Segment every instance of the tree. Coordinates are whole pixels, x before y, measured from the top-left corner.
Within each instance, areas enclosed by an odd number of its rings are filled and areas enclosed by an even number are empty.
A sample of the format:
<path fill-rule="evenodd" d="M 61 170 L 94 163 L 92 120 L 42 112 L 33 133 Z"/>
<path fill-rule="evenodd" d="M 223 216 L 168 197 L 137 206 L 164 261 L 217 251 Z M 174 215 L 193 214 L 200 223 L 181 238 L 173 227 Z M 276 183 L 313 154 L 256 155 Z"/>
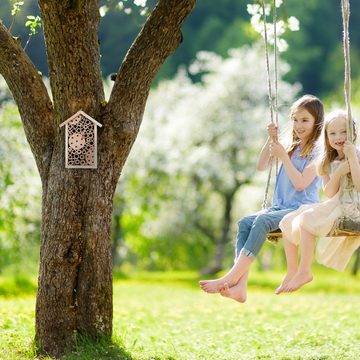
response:
<path fill-rule="evenodd" d="M 100 67 L 100 56 L 98 40 L 99 12 L 100 0 L 74 0 L 62 1 L 38 0 L 42 15 L 52 96 L 51 99 L 39 74 L 24 51 L 13 38 L 4 24 L 0 22 L 0 72 L 6 80 L 19 109 L 26 135 L 35 159 L 42 183 L 42 232 L 37 300 L 36 305 L 36 332 L 35 339 L 41 353 L 59 356 L 72 347 L 76 333 L 94 338 L 112 336 L 112 277 L 110 232 L 111 226 L 112 199 L 119 176 L 138 132 L 151 83 L 163 62 L 178 46 L 181 40 L 180 26 L 194 7 L 196 0 L 159 0 L 127 54 L 119 69 L 109 102 L 105 103 Z M 64 169 L 64 133 L 58 126 L 80 108 L 103 125 L 98 137 L 99 167 L 95 170 Z"/>

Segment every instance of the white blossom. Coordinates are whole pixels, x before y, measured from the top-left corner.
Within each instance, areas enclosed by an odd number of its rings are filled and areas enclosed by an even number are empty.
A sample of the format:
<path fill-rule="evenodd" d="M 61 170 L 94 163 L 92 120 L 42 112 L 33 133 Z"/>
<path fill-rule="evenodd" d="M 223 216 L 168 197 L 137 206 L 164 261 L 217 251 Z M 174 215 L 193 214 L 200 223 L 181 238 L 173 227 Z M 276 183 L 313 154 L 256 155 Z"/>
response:
<path fill-rule="evenodd" d="M 260 11 L 261 6 L 258 4 L 247 4 L 247 11 L 250 15 L 254 15 L 259 13 Z"/>
<path fill-rule="evenodd" d="M 283 38 L 284 33 L 285 35 L 286 30 L 295 31 L 299 31 L 299 20 L 293 16 L 290 16 L 286 22 L 286 23 L 282 20 L 276 21 L 277 46 L 278 50 L 282 52 L 287 50 L 288 46 L 287 42 Z M 265 34 L 263 14 L 263 9 L 261 5 L 257 4 L 247 4 L 247 10 L 251 17 L 250 21 L 253 28 L 257 32 L 265 39 Z M 267 37 L 269 45 L 273 45 L 275 37 L 274 32 L 274 24 L 267 22 L 265 24 Z M 265 12 L 266 16 L 270 16 L 271 8 L 270 4 L 265 4 Z M 281 6 L 283 2 L 282 0 L 276 0 L 275 5 L 277 7 Z"/>
<path fill-rule="evenodd" d="M 134 4 L 137 6 L 144 7 L 146 6 L 147 0 L 134 0 Z"/>
<path fill-rule="evenodd" d="M 299 21 L 296 17 L 292 16 L 288 18 L 288 26 L 290 31 L 298 31 L 300 29 L 300 25 Z"/>
<path fill-rule="evenodd" d="M 288 42 L 287 44 L 286 40 L 282 39 L 278 39 L 277 41 L 277 45 L 279 52 L 283 52 L 287 50 L 288 48 Z"/>
<path fill-rule="evenodd" d="M 123 10 L 125 7 L 124 2 L 123 1 L 119 1 L 117 5 L 117 7 L 119 10 Z"/>
<path fill-rule="evenodd" d="M 108 11 L 108 6 L 104 5 L 105 6 L 101 6 L 99 10 L 100 16 L 103 17 L 105 16 Z"/>

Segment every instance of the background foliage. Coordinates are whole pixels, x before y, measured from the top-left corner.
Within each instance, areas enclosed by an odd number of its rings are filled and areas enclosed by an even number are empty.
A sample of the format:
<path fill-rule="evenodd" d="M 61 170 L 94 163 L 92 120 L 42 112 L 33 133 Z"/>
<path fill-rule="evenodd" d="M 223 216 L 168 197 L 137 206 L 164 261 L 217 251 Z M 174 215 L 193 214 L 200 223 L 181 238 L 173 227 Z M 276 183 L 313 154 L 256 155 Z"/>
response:
<path fill-rule="evenodd" d="M 23 270 L 33 270 L 32 264 L 37 258 L 37 247 L 39 243 L 41 190 L 40 180 L 36 171 L 36 165 L 25 138 L 17 108 L 12 102 L 4 103 L 0 110 L 0 204 L 0 273 L 6 267 L 16 268 L 21 264 Z"/>
<path fill-rule="evenodd" d="M 114 203 L 113 240 L 114 265 L 126 271 L 135 268 L 154 269 L 202 269 L 213 262 L 215 254 L 219 255 L 218 266 L 232 263 L 233 248 L 230 244 L 235 236 L 237 219 L 260 208 L 264 188 L 264 174 L 255 174 L 255 161 L 265 136 L 265 126 L 268 121 L 264 50 L 257 34 L 251 26 L 246 8 L 248 1 L 223 0 L 221 4 L 208 0 L 200 0 L 182 29 L 184 40 L 179 48 L 163 66 L 151 92 L 141 130 L 120 180 Z M 286 0 L 279 17 L 296 16 L 300 21 L 300 31 L 287 33 L 285 37 L 290 49 L 280 55 L 280 80 L 281 125 L 286 134 L 288 106 L 298 94 L 310 92 L 322 97 L 329 107 L 342 102 L 343 64 L 341 38 L 342 34 L 340 0 L 298 2 L 294 0 Z M 40 228 L 40 184 L 33 160 L 25 140 L 18 113 L 4 81 L 0 78 L 0 269 L 36 267 Z M 102 67 L 107 93 L 112 85 L 108 78 L 109 73 L 116 72 L 122 59 L 145 19 L 131 1 L 126 1 L 132 13 L 116 10 L 109 11 L 101 20 L 99 39 L 102 55 Z M 360 101 L 360 28 L 356 26 L 360 13 L 360 2 L 351 1 L 351 35 L 353 94 L 353 104 L 356 109 Z M 29 29 L 24 26 L 28 15 L 39 16 L 36 0 L 27 0 L 16 17 L 12 29 L 24 47 L 29 37 Z M 47 74 L 42 28 L 38 28 L 39 34 L 32 36 L 26 51 L 43 75 Z M 266 245 L 259 259 L 260 269 L 282 263 L 282 248 Z M 10 13 L 12 1 L 7 0 L 0 3 L 0 18 L 8 27 L 12 21 Z M 146 6 L 153 7 L 156 0 L 149 0 Z"/>
<path fill-rule="evenodd" d="M 301 2 L 294 0 L 284 0 L 285 6 L 279 17 L 294 16 L 299 19 L 301 30 L 289 33 L 286 37 L 290 50 L 282 55 L 291 68 L 287 78 L 289 82 L 301 82 L 304 92 L 313 93 L 323 97 L 336 95 L 341 97 L 343 73 L 342 58 L 342 26 L 340 0 L 312 0 Z M 183 26 L 184 41 L 176 52 L 170 57 L 161 70 L 157 80 L 174 76 L 180 64 L 188 67 L 200 50 L 212 51 L 223 56 L 228 56 L 228 49 L 251 43 L 258 38 L 249 22 L 250 17 L 246 10 L 246 6 L 252 0 L 241 0 L 237 1 L 223 0 L 219 3 L 209 0 L 199 0 L 195 9 Z M 104 77 L 118 70 L 120 62 L 139 30 L 146 17 L 139 16 L 139 12 L 134 10 L 130 16 L 123 11 L 110 11 L 102 18 L 99 38 L 102 55 L 102 68 Z M 360 20 L 360 2 L 351 0 L 351 15 L 350 24 L 353 78 L 358 79 L 360 75 L 360 29 L 357 25 Z M 20 35 L 24 46 L 29 30 L 24 25 L 28 14 L 39 15 L 37 0 L 27 0 L 17 17 L 13 29 L 13 34 Z M 48 74 L 41 28 L 39 36 L 34 36 L 26 50 L 42 74 Z M 11 0 L 3 0 L 0 5 L 0 17 L 7 26 L 11 23 Z M 355 80 L 354 91 L 359 92 L 359 80 Z M 154 5 L 156 0 L 148 0 L 147 4 L 151 9 Z M 131 2 L 127 1 L 125 6 L 130 6 Z"/>

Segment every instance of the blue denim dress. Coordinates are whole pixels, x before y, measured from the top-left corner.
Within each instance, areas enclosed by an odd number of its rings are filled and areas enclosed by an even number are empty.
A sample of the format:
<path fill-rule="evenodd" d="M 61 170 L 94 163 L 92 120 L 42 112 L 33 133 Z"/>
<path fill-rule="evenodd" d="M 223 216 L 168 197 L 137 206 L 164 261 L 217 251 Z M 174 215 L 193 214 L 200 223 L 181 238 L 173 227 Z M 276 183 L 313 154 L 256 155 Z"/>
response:
<path fill-rule="evenodd" d="M 272 207 L 260 211 L 254 214 L 245 217 L 240 220 L 238 224 L 238 231 L 236 245 L 236 258 L 241 254 L 253 258 L 258 255 L 265 241 L 268 232 L 278 229 L 279 223 L 285 215 L 295 210 L 300 206 L 304 204 L 319 203 L 319 191 L 321 184 L 321 178 L 317 176 L 309 186 L 302 191 L 297 191 L 288 176 L 282 164 L 276 179 Z M 300 153 L 300 146 L 297 146 L 294 151 L 291 157 L 291 161 L 297 170 L 301 172 L 315 159 L 318 154 L 318 150 L 314 148 L 311 154 L 306 157 L 302 157 Z"/>

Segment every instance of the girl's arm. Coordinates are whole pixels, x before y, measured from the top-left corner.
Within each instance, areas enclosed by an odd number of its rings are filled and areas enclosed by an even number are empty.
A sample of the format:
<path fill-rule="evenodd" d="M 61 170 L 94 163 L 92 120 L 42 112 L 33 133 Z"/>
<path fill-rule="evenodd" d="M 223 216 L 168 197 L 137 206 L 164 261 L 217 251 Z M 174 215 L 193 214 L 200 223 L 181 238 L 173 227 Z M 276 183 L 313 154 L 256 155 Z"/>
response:
<path fill-rule="evenodd" d="M 270 147 L 270 153 L 274 156 L 278 157 L 282 162 L 286 172 L 290 180 L 294 186 L 297 191 L 302 191 L 306 189 L 306 187 L 310 185 L 317 175 L 316 166 L 314 161 L 309 164 L 302 172 L 296 169 L 286 151 L 282 145 L 276 143 L 272 143 Z"/>
<path fill-rule="evenodd" d="M 333 197 L 339 190 L 341 177 L 346 175 L 350 170 L 349 164 L 347 161 L 343 161 L 331 175 L 327 175 L 323 177 L 323 188 L 325 195 L 329 198 Z"/>
<path fill-rule="evenodd" d="M 277 141 L 277 130 L 278 130 L 275 124 L 271 123 L 267 127 L 268 134 L 269 136 L 264 145 L 260 153 L 256 168 L 258 171 L 262 171 L 266 170 L 269 166 L 270 162 L 270 152 L 269 148 L 270 144 L 274 141 Z"/>
<path fill-rule="evenodd" d="M 306 189 L 310 185 L 317 175 L 316 165 L 314 161 L 309 164 L 302 172 L 296 169 L 288 155 L 284 158 L 283 165 L 289 178 L 297 191 L 302 191 Z"/>
<path fill-rule="evenodd" d="M 352 180 L 356 191 L 360 192 L 360 166 L 356 151 L 356 147 L 349 141 L 346 141 L 344 145 L 344 154 L 345 154 L 347 158 L 349 163 Z"/>
<path fill-rule="evenodd" d="M 257 170 L 259 171 L 263 171 L 267 169 L 270 163 L 270 155 L 269 146 L 272 141 L 269 136 L 260 153 L 256 167 Z"/>

